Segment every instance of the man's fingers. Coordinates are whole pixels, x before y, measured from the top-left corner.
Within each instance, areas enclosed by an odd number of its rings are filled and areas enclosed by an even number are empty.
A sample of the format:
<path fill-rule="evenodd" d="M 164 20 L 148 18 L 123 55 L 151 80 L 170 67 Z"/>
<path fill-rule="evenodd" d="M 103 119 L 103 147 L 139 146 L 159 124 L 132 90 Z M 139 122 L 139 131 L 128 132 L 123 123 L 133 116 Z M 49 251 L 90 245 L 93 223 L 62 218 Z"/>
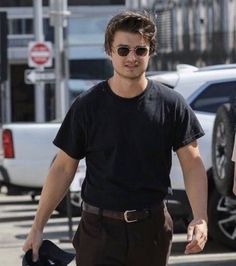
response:
<path fill-rule="evenodd" d="M 33 257 L 32 258 L 33 262 L 37 262 L 39 258 L 38 253 L 33 253 Z"/>
<path fill-rule="evenodd" d="M 190 252 L 193 248 L 194 250 L 195 245 L 196 247 L 197 242 L 194 236 L 193 236 L 191 241 L 187 244 L 185 250 L 185 254 L 188 254 L 192 252 Z"/>
<path fill-rule="evenodd" d="M 27 246 L 25 242 L 22 248 L 23 251 L 26 252 L 30 249 L 28 246 L 28 244 Z"/>
<path fill-rule="evenodd" d="M 194 242 L 196 243 L 191 243 L 191 246 L 189 243 L 186 247 L 185 252 L 186 256 L 188 254 L 192 254 L 201 252 L 204 248 L 205 244 L 205 242 L 198 243 Z"/>
<path fill-rule="evenodd" d="M 192 241 L 190 242 L 186 245 L 185 254 L 197 253 L 202 251 L 205 245 L 207 240 L 207 236 L 206 236 L 199 231 L 192 237 Z"/>
<path fill-rule="evenodd" d="M 194 230 L 194 226 L 189 225 L 191 226 L 188 227 L 187 234 L 187 240 L 188 242 L 192 241 L 193 237 Z"/>
<path fill-rule="evenodd" d="M 32 253 L 32 259 L 34 262 L 38 261 L 39 257 L 39 253 L 38 255 L 39 250 L 39 246 L 37 245 L 38 246 L 33 246 Z"/>
<path fill-rule="evenodd" d="M 205 221 L 197 220 L 196 221 L 192 221 L 188 227 L 187 234 L 187 241 L 189 242 L 186 246 L 185 250 L 185 254 L 197 253 L 202 251 L 203 250 L 207 240 L 207 225 Z"/>

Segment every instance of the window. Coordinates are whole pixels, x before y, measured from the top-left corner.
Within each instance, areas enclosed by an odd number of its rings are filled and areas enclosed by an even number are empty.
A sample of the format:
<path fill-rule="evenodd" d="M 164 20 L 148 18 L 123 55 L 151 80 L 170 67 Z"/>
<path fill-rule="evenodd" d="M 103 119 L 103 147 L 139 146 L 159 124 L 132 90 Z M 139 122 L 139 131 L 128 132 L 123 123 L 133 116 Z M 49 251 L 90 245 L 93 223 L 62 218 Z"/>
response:
<path fill-rule="evenodd" d="M 15 35 L 22 34 L 33 34 L 33 20 L 30 18 L 23 19 L 17 18 L 13 19 L 9 19 L 9 34 Z"/>
<path fill-rule="evenodd" d="M 69 90 L 70 94 L 69 97 L 69 101 L 72 102 L 75 98 L 79 94 L 84 91 L 85 91 L 93 86 L 101 80 L 103 80 L 107 79 L 112 76 L 113 72 L 113 68 L 110 60 L 108 59 L 82 59 L 78 60 L 71 60 L 70 63 L 70 71 Z"/>
<path fill-rule="evenodd" d="M 80 18 L 75 17 L 69 18 L 69 25 L 68 32 L 69 30 L 69 35 L 77 35 L 75 36 L 82 35 L 100 34 L 103 36 L 108 22 L 111 17 L 112 16 L 105 15 L 103 16 L 97 16 L 93 17 L 89 16 L 85 17 L 78 17 Z"/>
<path fill-rule="evenodd" d="M 21 34 L 22 32 L 22 26 L 21 19 L 13 19 L 9 21 L 10 25 L 9 29 L 10 28 L 10 30 L 9 30 L 10 32 L 8 33 L 13 34 Z"/>
<path fill-rule="evenodd" d="M 33 23 L 32 19 L 28 18 L 29 19 L 25 19 L 23 20 L 24 24 L 24 30 L 25 34 L 32 34 L 33 32 Z"/>
<path fill-rule="evenodd" d="M 70 75 L 72 79 L 76 79 L 95 80 L 101 80 L 109 78 L 113 73 L 113 68 L 111 63 L 109 59 L 81 59 L 79 60 L 71 60 L 70 63 Z"/>
<path fill-rule="evenodd" d="M 236 81 L 231 81 L 233 82 L 224 82 L 212 84 L 206 87 L 190 105 L 195 111 L 200 111 L 205 112 L 216 113 L 217 109 L 223 104 L 230 101 L 234 98 L 236 97 Z"/>
<path fill-rule="evenodd" d="M 9 19 L 9 34 L 13 35 L 28 34 L 34 34 L 34 22 L 32 18 L 12 18 L 14 19 Z M 49 31 L 50 27 L 48 18 L 44 18 L 43 21 L 43 28 L 46 33 Z"/>

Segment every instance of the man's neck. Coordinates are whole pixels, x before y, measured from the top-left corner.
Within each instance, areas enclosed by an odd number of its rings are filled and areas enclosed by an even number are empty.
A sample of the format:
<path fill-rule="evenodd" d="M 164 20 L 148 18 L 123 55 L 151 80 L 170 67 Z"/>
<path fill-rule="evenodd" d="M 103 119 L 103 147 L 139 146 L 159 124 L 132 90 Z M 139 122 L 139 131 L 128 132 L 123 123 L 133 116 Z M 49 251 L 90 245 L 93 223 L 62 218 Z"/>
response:
<path fill-rule="evenodd" d="M 109 85 L 112 91 L 117 95 L 121 97 L 127 98 L 131 98 L 136 96 L 140 94 L 146 89 L 148 81 L 145 76 L 142 77 L 138 79 L 118 79 L 114 76 L 108 80 Z"/>

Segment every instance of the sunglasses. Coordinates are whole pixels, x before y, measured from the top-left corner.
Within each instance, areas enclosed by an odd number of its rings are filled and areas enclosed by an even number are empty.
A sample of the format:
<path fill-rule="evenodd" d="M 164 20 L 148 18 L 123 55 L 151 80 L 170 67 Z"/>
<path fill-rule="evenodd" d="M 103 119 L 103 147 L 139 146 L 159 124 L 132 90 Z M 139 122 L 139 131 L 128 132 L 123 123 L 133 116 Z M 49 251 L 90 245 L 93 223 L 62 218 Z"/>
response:
<path fill-rule="evenodd" d="M 134 51 L 136 56 L 146 56 L 149 50 L 149 48 L 147 47 L 140 47 L 130 48 L 126 46 L 120 46 L 116 48 L 117 54 L 120 56 L 124 57 L 128 55 L 131 51 Z"/>

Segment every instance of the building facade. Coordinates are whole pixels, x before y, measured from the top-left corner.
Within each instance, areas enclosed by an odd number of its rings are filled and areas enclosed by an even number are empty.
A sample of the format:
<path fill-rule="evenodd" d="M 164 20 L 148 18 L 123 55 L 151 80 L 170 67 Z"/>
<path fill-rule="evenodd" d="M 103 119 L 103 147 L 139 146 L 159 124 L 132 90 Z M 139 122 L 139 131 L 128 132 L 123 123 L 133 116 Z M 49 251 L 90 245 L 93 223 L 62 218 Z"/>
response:
<path fill-rule="evenodd" d="M 125 8 L 125 1 L 121 0 L 96 0 L 90 1 L 76 0 L 68 0 L 68 9 L 71 14 L 68 19 L 68 26 L 65 30 L 67 33 L 66 45 L 69 63 L 69 83 L 72 87 L 72 93 L 76 94 L 76 87 L 82 84 L 77 82 L 78 79 L 83 80 L 82 86 L 88 86 L 92 83 L 86 81 L 92 79 L 104 79 L 111 75 L 110 67 L 107 62 L 106 56 L 103 47 L 105 27 L 110 17 Z M 35 40 L 34 29 L 34 12 L 32 0 L 22 0 L 12 1 L 2 0 L 0 3 L 0 12 L 6 12 L 7 16 L 8 36 L 8 47 L 7 51 L 8 61 L 8 78 L 2 89 L 1 97 L 3 105 L 3 122 L 8 122 L 35 121 L 35 100 L 35 88 L 34 84 L 25 84 L 25 71 L 30 68 L 28 65 L 28 43 Z M 45 94 L 45 121 L 55 120 L 55 84 L 49 83 L 44 86 Z M 49 1 L 43 1 L 43 28 L 45 41 L 49 41 L 54 42 L 54 29 L 50 24 L 49 5 Z M 87 67 L 89 61 L 91 68 Z"/>
<path fill-rule="evenodd" d="M 236 0 L 174 0 L 172 1 L 155 1 L 152 6 L 152 10 L 156 15 L 158 31 L 158 50 L 157 55 L 152 62 L 155 69 L 170 70 L 174 69 L 177 63 L 184 63 L 199 66 L 229 63 L 236 63 Z"/>

